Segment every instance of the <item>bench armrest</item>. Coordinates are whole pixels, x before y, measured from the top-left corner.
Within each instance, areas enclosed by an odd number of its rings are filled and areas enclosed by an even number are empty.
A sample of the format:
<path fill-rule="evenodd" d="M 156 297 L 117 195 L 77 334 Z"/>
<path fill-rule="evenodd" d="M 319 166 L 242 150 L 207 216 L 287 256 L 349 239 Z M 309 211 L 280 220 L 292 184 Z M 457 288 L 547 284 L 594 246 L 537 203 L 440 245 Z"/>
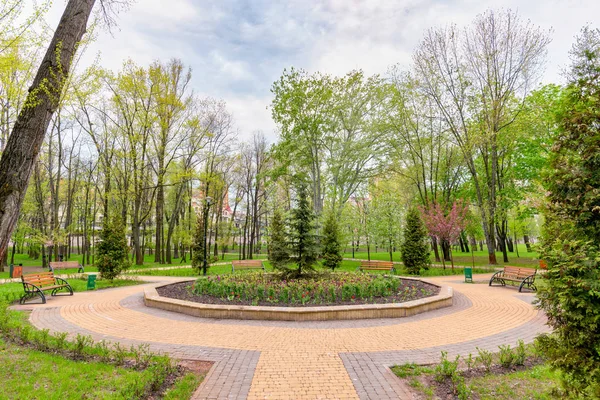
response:
<path fill-rule="evenodd" d="M 55 277 L 55 282 L 60 284 L 70 286 L 70 284 L 65 280 L 61 278 L 57 277 Z"/>
<path fill-rule="evenodd" d="M 41 292 L 41 289 L 35 285 L 31 283 L 27 282 L 23 282 L 24 291 L 27 292 Z M 28 288 L 31 287 L 32 289 Z"/>

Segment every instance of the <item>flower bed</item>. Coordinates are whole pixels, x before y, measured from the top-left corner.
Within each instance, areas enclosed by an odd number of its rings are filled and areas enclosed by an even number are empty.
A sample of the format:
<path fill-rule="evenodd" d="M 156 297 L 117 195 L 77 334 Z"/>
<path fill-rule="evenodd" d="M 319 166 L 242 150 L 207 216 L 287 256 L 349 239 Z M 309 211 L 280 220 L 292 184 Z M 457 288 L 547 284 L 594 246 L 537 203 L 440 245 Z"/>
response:
<path fill-rule="evenodd" d="M 282 280 L 273 274 L 253 273 L 217 276 L 198 279 L 185 294 L 163 293 L 170 289 L 166 287 L 161 295 L 210 304 L 223 304 L 289 306 L 335 305 L 354 304 L 399 303 L 414 300 L 439 294 L 439 287 L 425 283 L 421 281 L 376 275 L 349 273 L 340 273 L 324 274 L 304 279 Z"/>

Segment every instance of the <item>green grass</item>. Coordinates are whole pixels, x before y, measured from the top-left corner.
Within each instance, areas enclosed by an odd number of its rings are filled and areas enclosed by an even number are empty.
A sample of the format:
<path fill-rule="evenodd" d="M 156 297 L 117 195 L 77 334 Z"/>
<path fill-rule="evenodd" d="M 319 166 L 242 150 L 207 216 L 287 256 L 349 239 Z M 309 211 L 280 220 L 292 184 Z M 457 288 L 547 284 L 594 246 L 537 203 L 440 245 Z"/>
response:
<path fill-rule="evenodd" d="M 186 262 L 182 262 L 180 258 L 174 258 L 170 264 L 162 264 L 154 262 L 154 255 L 145 255 L 143 265 L 136 265 L 132 262 L 130 269 L 141 269 L 165 267 L 176 266 L 185 266 L 190 265 L 189 256 Z M 25 267 L 42 267 L 42 258 L 34 259 L 29 258 L 27 254 L 15 254 L 14 265 L 22 264 Z M 239 259 L 238 253 L 226 253 L 223 258 L 219 254 L 219 260 L 216 262 L 225 262 Z M 73 254 L 66 261 L 77 261 L 82 264 L 83 255 Z M 97 272 L 97 268 L 92 265 L 88 265 L 84 267 L 86 272 Z M 8 268 L 5 268 L 5 272 L 0 272 L 0 279 L 5 279 L 9 278 L 9 273 Z M 73 274 L 77 273 L 77 269 L 67 269 L 65 270 L 60 270 L 60 273 L 69 274 Z M 259 254 L 252 257 L 255 259 L 266 259 L 267 255 L 265 254 Z M 9 256 L 9 264 L 10 262 L 10 254 Z"/>
<path fill-rule="evenodd" d="M 133 394 L 140 391 L 140 385 L 144 385 L 151 377 L 151 371 L 136 371 L 109 365 L 99 362 L 81 362 L 69 360 L 62 357 L 30 349 L 7 343 L 0 338 L 0 371 L 0 379 L 3 383 L 0 398 L 12 399 L 25 398 L 64 399 L 120 399 L 135 398 Z"/>
<path fill-rule="evenodd" d="M 522 399 L 530 399 L 543 400 L 556 398 L 554 394 L 560 386 L 559 379 L 559 373 L 551 370 L 549 366 L 545 365 L 538 365 L 526 370 L 511 373 L 503 375 L 498 375 L 490 374 L 485 376 L 472 379 L 467 381 L 476 397 L 482 400 L 488 400 L 497 399 L 501 400 Z"/>
<path fill-rule="evenodd" d="M 508 253 L 509 263 L 503 263 L 503 256 L 502 252 L 496 252 L 497 261 L 500 266 L 506 265 L 517 266 L 521 266 L 538 267 L 538 252 L 527 252 L 525 244 L 518 244 L 519 254 L 517 258 L 516 252 L 512 253 Z M 462 266 L 471 266 L 473 262 L 471 253 L 454 252 L 453 255 L 455 265 Z M 475 266 L 485 266 L 489 265 L 489 261 L 487 251 L 484 246 L 484 251 L 473 251 Z M 389 261 L 389 252 L 370 252 L 370 260 Z M 354 253 L 354 258 L 361 259 L 368 259 L 368 252 L 362 251 Z M 393 252 L 393 261 L 401 262 L 401 256 L 399 252 Z M 343 253 L 345 258 L 352 258 L 352 252 Z M 431 262 L 436 264 L 433 252 L 431 254 Z M 447 262 L 449 266 L 451 262 Z"/>
<path fill-rule="evenodd" d="M 538 267 L 538 253 L 534 252 L 526 252 L 526 246 L 523 244 L 518 245 L 520 257 L 516 257 L 516 253 L 509 253 L 509 262 L 504 264 L 502 253 L 497 251 L 496 255 L 499 266 L 509 265 L 513 266 Z M 130 269 L 144 269 L 175 266 L 186 266 L 190 264 L 188 258 L 187 262 L 183 262 L 179 259 L 173 259 L 171 264 L 166 264 L 154 263 L 154 255 L 146 255 L 143 266 L 132 264 Z M 25 266 L 42 266 L 42 259 L 31 259 L 25 254 L 15 254 L 15 264 L 22 264 Z M 454 254 L 454 264 L 459 267 L 466 266 L 472 266 L 473 262 L 471 254 L 456 252 Z M 474 251 L 474 263 L 475 267 L 484 267 L 489 265 L 487 251 Z M 370 260 L 389 261 L 389 253 L 385 252 L 370 252 Z M 238 253 L 226 253 L 223 259 L 220 255 L 217 263 L 222 262 L 226 262 L 238 259 Z M 354 252 L 354 258 L 367 260 L 369 256 L 366 251 Z M 215 267 L 215 273 L 221 274 L 226 273 L 230 266 L 226 267 Z M 77 261 L 82 262 L 82 255 L 72 254 L 68 261 Z M 392 261 L 401 262 L 400 252 L 394 252 Z M 85 270 L 89 272 L 96 272 L 98 269 L 93 266 L 86 266 Z M 8 278 L 8 270 L 5 272 L 0 272 L 0 279 L 4 279 Z M 266 254 L 259 254 L 254 256 L 255 259 L 266 259 Z M 78 270 L 61 270 L 61 273 L 76 273 Z M 352 258 L 352 253 L 348 252 L 344 254 L 344 258 Z M 431 257 L 432 263 L 436 263 L 432 252 Z M 155 273 L 149 273 L 146 275 L 162 275 Z M 180 276 L 169 273 L 169 276 Z M 346 270 L 346 266 L 344 265 L 342 270 Z M 447 266 L 450 267 L 449 261 Z M 461 269 L 458 274 L 462 273 Z"/>
<path fill-rule="evenodd" d="M 0 284 L 0 300 L 4 299 L 8 301 L 14 301 L 20 298 L 23 294 L 23 285 L 20 283 L 8 283 L 4 284 Z M 96 281 L 96 290 L 101 289 L 135 285 L 144 283 L 144 282 L 132 279 L 116 279 L 112 281 L 100 279 Z M 75 292 L 82 292 L 87 290 L 87 279 L 81 278 L 69 278 L 71 279 L 66 279 Z"/>
<path fill-rule="evenodd" d="M 161 276 L 196 277 L 200 275 L 193 268 L 179 268 L 167 270 L 146 270 L 139 272 L 130 272 L 126 274 L 138 275 Z M 464 272 L 463 268 L 457 267 L 453 270 L 448 266 L 445 270 L 441 268 L 432 268 L 424 272 L 423 277 L 447 276 L 456 275 L 462 275 Z M 222 275 L 231 273 L 231 265 L 213 265 L 207 270 L 207 275 Z M 360 264 L 360 261 L 350 261 L 344 260 L 341 265 L 336 271 L 341 272 L 355 272 Z M 400 265 L 396 265 L 396 275 L 409 276 L 406 270 Z M 481 273 L 488 273 L 493 271 L 489 268 L 477 267 L 473 271 L 474 274 Z M 273 269 L 268 261 L 264 261 L 266 271 L 271 272 Z M 385 270 L 380 272 L 370 272 L 385 274 Z M 248 273 L 249 271 L 235 272 L 238 273 Z M 317 270 L 322 269 L 318 265 Z"/>

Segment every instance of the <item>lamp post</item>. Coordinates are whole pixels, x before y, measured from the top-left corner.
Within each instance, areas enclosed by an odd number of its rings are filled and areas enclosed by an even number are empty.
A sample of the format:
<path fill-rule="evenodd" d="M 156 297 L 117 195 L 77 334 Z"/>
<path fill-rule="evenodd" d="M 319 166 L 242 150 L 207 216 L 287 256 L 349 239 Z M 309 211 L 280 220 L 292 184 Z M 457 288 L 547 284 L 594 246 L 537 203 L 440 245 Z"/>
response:
<path fill-rule="evenodd" d="M 204 221 L 204 247 L 203 272 L 204 277 L 207 273 L 208 264 L 207 255 L 207 235 L 208 217 L 209 209 L 212 201 L 212 197 L 207 197 L 205 198 Z"/>

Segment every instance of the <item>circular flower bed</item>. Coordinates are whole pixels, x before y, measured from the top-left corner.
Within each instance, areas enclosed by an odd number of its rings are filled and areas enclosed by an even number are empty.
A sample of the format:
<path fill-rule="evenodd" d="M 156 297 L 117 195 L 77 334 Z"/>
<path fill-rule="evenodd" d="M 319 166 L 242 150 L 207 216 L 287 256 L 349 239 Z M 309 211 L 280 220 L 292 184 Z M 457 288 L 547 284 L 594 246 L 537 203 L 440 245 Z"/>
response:
<path fill-rule="evenodd" d="M 358 273 L 340 273 L 322 274 L 301 279 L 282 280 L 274 274 L 252 273 L 230 275 L 214 276 L 199 279 L 191 285 L 187 283 L 165 286 L 157 290 L 163 296 L 202 303 L 217 304 L 274 306 L 311 306 L 361 304 L 400 303 L 439 294 L 439 287 L 416 280 Z"/>

